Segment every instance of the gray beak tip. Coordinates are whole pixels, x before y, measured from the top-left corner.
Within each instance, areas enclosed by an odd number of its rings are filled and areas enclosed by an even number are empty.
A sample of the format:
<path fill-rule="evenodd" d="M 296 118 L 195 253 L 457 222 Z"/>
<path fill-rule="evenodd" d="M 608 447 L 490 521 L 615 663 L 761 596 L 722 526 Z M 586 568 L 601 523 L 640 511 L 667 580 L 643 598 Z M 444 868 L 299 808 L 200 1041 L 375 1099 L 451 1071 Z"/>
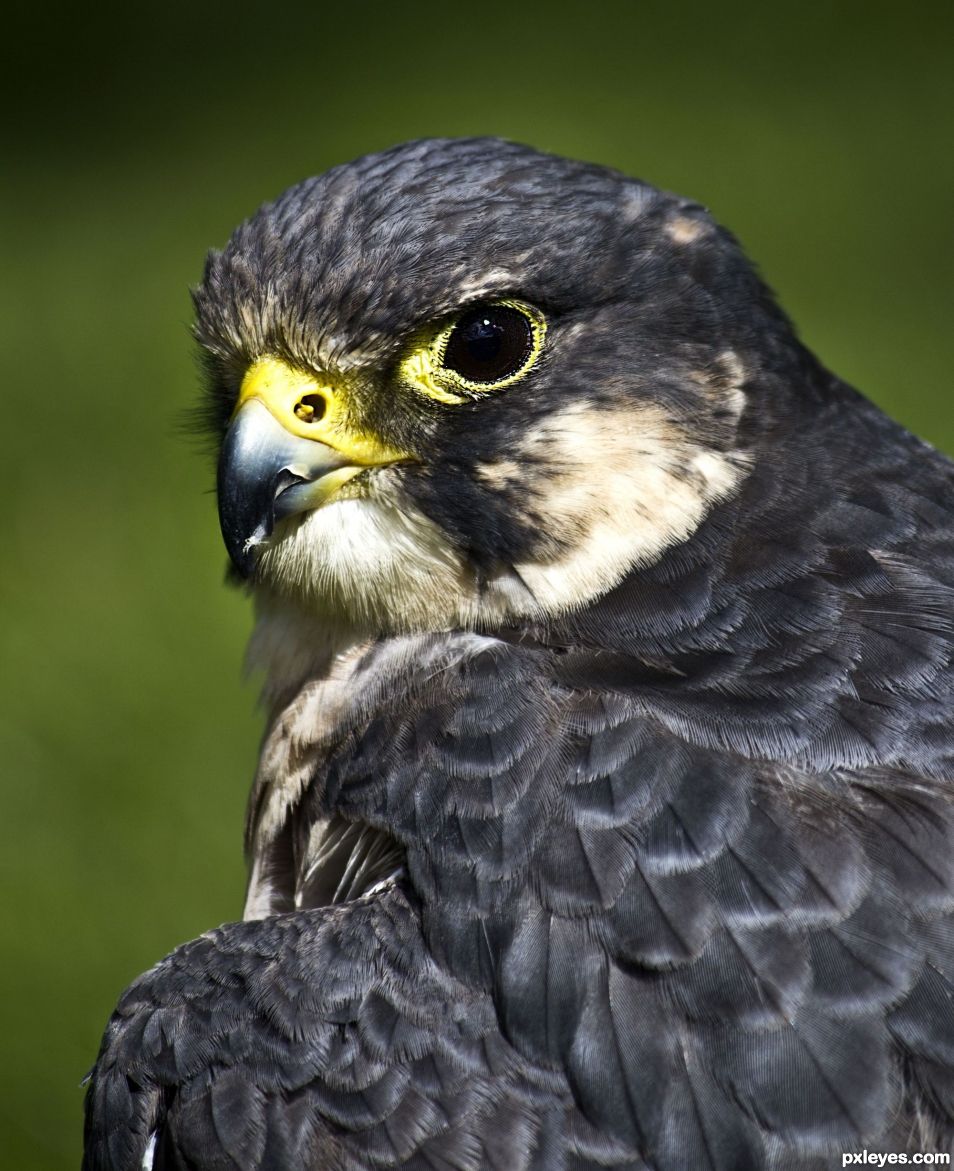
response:
<path fill-rule="evenodd" d="M 289 490 L 302 483 L 309 483 L 332 471 L 347 465 L 348 461 L 338 452 L 324 443 L 295 436 L 286 431 L 262 403 L 252 399 L 241 408 L 228 428 L 219 459 L 217 479 L 218 510 L 222 535 L 231 560 L 242 577 L 249 579 L 254 572 L 259 548 L 271 535 L 276 521 L 304 506 L 290 507 L 297 495 Z M 278 506 L 278 497 L 283 495 L 283 504 Z"/>

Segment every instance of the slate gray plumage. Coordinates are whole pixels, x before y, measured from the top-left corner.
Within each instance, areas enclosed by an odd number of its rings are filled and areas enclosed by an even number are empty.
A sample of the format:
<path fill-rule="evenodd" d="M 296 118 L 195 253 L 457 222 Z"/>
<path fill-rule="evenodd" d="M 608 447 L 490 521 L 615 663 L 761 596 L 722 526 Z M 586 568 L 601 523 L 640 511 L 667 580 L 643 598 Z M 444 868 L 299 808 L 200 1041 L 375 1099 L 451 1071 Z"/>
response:
<path fill-rule="evenodd" d="M 471 622 L 335 615 L 333 641 L 270 688 L 270 728 L 250 809 L 249 848 L 263 878 L 264 917 L 223 927 L 182 947 L 127 989 L 108 1027 L 87 1096 L 86 1169 L 138 1168 L 149 1148 L 156 1168 L 785 1168 L 827 1168 L 842 1149 L 950 1150 L 954 1144 L 954 669 L 954 466 L 831 375 L 805 350 L 731 238 L 697 206 L 610 172 L 489 140 L 414 143 L 308 180 L 258 212 L 209 263 L 196 305 L 210 372 L 209 417 L 224 431 L 244 369 L 264 352 L 310 368 L 361 369 L 361 416 L 379 435 L 421 457 L 379 480 L 440 529 L 477 591 L 512 567 L 573 556 L 585 528 L 547 524 L 567 453 L 549 463 L 546 430 L 529 459 L 525 436 L 576 401 L 625 429 L 628 407 L 661 409 L 690 452 L 739 461 L 732 489 L 706 500 L 699 524 L 580 602 L 482 612 Z M 520 296 L 548 314 L 547 350 L 525 384 L 454 408 L 421 400 L 389 374 L 407 335 L 474 298 Z M 332 905 L 314 860 L 314 827 L 329 824 L 353 850 L 348 823 L 371 827 L 390 850 L 374 890 Z M 287 621 L 294 604 L 261 580 L 266 622 Z M 326 687 L 345 647 L 350 660 L 336 708 Z M 616 449 L 602 429 L 592 477 Z"/>

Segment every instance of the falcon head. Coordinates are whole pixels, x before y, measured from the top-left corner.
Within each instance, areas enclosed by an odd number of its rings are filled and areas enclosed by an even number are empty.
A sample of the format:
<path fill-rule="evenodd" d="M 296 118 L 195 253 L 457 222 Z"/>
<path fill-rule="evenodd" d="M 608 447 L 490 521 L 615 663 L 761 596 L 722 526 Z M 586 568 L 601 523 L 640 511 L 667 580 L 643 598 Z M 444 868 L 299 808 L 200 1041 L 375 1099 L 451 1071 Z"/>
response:
<path fill-rule="evenodd" d="M 787 322 L 730 237 L 701 207 L 601 167 L 570 161 L 493 139 L 419 141 L 342 166 L 291 188 L 239 227 L 223 251 L 212 253 L 196 296 L 198 339 L 207 357 L 209 415 L 221 440 L 218 485 L 221 526 L 232 562 L 260 593 L 315 615 L 373 633 L 485 627 L 556 616 L 586 603 L 688 537 L 745 476 L 754 446 L 772 411 L 760 401 L 757 426 L 746 410 L 754 386 L 763 390 L 797 345 Z"/>

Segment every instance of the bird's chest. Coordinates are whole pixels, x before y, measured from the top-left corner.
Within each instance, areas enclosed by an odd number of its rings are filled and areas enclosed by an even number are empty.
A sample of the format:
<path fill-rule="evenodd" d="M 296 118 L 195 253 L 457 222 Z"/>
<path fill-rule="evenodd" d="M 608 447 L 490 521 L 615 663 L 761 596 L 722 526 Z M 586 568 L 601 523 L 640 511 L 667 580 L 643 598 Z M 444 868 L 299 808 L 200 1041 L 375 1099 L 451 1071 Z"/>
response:
<path fill-rule="evenodd" d="M 333 875 L 368 851 L 377 854 L 387 843 L 372 838 L 384 834 L 402 855 L 401 869 L 423 897 L 453 888 L 470 903 L 499 905 L 507 890 L 520 882 L 553 805 L 567 763 L 554 760 L 567 734 L 567 695 L 553 679 L 544 657 L 493 638 L 458 634 L 392 640 L 339 655 L 322 677 L 307 680 L 273 720 L 264 743 L 249 811 L 249 845 L 253 863 L 246 914 L 250 917 L 341 899 L 362 887 L 330 881 Z M 319 868 L 327 870 L 322 883 L 312 881 Z"/>
<path fill-rule="evenodd" d="M 692 851 L 691 836 L 713 850 L 705 835 L 732 833 L 747 809 L 732 786 L 716 792 L 710 775 L 706 825 L 683 825 L 677 802 L 668 821 L 663 812 L 688 770 L 684 749 L 641 712 L 635 698 L 566 686 L 552 653 L 471 634 L 390 641 L 341 660 L 325 678 L 309 681 L 276 720 L 266 741 L 250 815 L 253 867 L 247 914 L 253 916 L 357 898 L 399 873 L 420 900 L 425 930 L 434 954 L 461 976 L 490 986 L 521 924 L 532 914 L 565 915 L 581 921 L 610 912 L 636 872 L 649 825 L 679 866 Z"/>

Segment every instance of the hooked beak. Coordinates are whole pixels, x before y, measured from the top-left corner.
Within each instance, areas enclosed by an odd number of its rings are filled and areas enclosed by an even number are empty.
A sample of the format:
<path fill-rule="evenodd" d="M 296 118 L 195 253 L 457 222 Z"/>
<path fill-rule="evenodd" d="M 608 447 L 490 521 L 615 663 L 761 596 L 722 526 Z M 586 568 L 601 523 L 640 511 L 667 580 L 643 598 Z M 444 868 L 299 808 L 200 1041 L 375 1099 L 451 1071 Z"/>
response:
<path fill-rule="evenodd" d="M 271 535 L 276 521 L 321 505 L 344 483 L 364 469 L 351 465 L 343 455 L 328 445 L 289 434 L 260 402 L 252 401 L 241 408 L 228 429 L 219 461 L 217 483 L 219 516 L 222 533 L 230 557 L 243 576 L 249 576 L 255 561 L 254 549 Z"/>
<path fill-rule="evenodd" d="M 350 425 L 348 408 L 340 391 L 324 384 L 276 359 L 266 358 L 254 364 L 242 382 L 237 408 L 225 436 L 218 465 L 217 488 L 220 525 L 229 556 L 241 574 L 248 578 L 255 566 L 258 547 L 270 537 L 278 520 L 323 506 L 345 484 L 367 468 L 394 462 L 407 457 Z"/>

